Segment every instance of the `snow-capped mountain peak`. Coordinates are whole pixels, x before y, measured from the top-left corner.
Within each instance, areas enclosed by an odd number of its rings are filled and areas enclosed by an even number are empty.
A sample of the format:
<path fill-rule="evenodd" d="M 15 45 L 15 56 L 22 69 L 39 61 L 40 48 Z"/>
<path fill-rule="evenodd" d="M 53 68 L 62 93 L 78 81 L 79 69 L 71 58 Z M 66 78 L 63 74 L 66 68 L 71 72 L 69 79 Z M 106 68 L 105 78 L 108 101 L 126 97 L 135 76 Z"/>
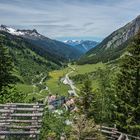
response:
<path fill-rule="evenodd" d="M 63 42 L 71 46 L 76 48 L 82 52 L 84 53 L 96 46 L 98 43 L 98 42 L 90 40 L 67 40 Z"/>
<path fill-rule="evenodd" d="M 73 46 L 81 44 L 83 40 L 65 40 L 64 43 L 68 44 Z"/>
<path fill-rule="evenodd" d="M 0 30 L 5 31 L 11 34 L 19 36 L 20 35 L 24 35 L 24 33 L 20 31 L 18 31 L 15 29 L 10 27 L 4 26 L 6 25 L 1 25 L 0 28 Z"/>
<path fill-rule="evenodd" d="M 5 25 L 1 25 L 0 28 L 1 31 L 4 31 L 9 33 L 13 35 L 22 36 L 28 35 L 29 36 L 38 36 L 36 37 L 41 36 L 37 31 L 36 29 L 30 30 L 21 30 L 17 29 L 17 30 L 13 28 L 9 27 Z"/>

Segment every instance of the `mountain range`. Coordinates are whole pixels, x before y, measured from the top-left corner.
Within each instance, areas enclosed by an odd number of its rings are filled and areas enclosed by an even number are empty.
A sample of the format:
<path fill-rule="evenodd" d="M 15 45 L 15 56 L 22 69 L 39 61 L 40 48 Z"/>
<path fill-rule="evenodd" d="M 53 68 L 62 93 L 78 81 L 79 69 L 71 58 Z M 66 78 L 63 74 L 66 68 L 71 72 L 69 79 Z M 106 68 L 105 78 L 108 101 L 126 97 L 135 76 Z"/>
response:
<path fill-rule="evenodd" d="M 130 42 L 132 37 L 133 37 L 137 34 L 140 29 L 140 16 L 137 16 L 136 18 L 124 26 L 117 30 L 112 33 L 108 36 L 100 43 L 95 47 L 87 52 L 86 54 L 82 56 L 78 62 L 78 64 L 94 63 L 101 62 L 107 62 L 118 58 L 122 55 L 126 48 L 128 43 Z"/>
<path fill-rule="evenodd" d="M 73 47 L 71 48 L 74 48 L 81 52 L 83 53 L 81 54 L 84 54 L 88 51 L 93 48 L 100 43 L 97 43 L 99 42 L 88 40 L 79 40 L 81 41 L 77 40 L 67 40 L 63 42 L 69 45 Z"/>
<path fill-rule="evenodd" d="M 59 41 L 51 39 L 42 35 L 37 32 L 38 31 L 34 29 L 32 30 L 21 30 L 17 29 L 17 30 L 13 28 L 5 26 L 6 25 L 1 25 L 0 27 L 0 31 L 6 32 L 17 37 L 21 37 L 22 38 L 28 42 L 36 46 L 40 47 L 52 56 L 54 57 L 55 56 L 57 60 L 63 61 L 71 59 L 76 59 L 80 57 L 82 53 L 78 50 L 69 46 L 69 45 Z"/>
<path fill-rule="evenodd" d="M 35 30 L 24 30 L 14 29 L 10 27 L 3 25 L 0 26 L 0 45 L 4 45 L 9 51 L 14 63 L 15 73 L 19 77 L 20 81 L 25 82 L 31 82 L 31 78 L 38 74 L 42 73 L 47 72 L 54 69 L 58 69 L 65 65 L 69 60 L 77 60 L 77 64 L 86 64 L 102 62 L 109 62 L 113 60 L 118 59 L 125 51 L 129 43 L 133 37 L 137 34 L 140 29 L 140 15 L 138 17 L 124 26 L 117 30 L 112 33 L 108 36 L 100 43 L 93 41 L 85 40 L 78 41 L 74 40 L 70 40 L 63 42 L 51 39 L 40 34 Z"/>

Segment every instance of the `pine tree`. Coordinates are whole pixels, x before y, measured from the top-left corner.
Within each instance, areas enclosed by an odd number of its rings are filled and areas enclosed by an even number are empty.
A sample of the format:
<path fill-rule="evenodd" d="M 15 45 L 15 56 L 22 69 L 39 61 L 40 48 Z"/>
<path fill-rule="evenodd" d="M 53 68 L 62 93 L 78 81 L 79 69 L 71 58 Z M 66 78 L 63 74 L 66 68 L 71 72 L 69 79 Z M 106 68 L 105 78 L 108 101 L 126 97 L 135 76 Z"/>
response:
<path fill-rule="evenodd" d="M 117 99 L 116 104 L 117 108 L 115 112 L 115 120 L 117 127 L 123 131 L 134 135 L 139 135 L 140 137 L 140 32 L 133 40 L 131 44 L 129 45 L 127 53 L 122 57 L 122 62 L 120 66 L 120 70 L 117 77 L 117 81 L 115 86 L 116 96 Z"/>
<path fill-rule="evenodd" d="M 108 123 L 106 124 L 112 124 L 112 116 L 114 100 L 114 94 L 112 94 L 111 83 L 112 78 L 113 80 L 112 74 L 114 74 L 114 71 L 109 69 L 111 69 L 110 67 L 106 67 L 103 69 L 99 68 L 97 71 L 96 75 L 98 76 L 98 83 L 99 87 L 96 89 L 95 93 L 96 93 L 94 106 L 95 110 L 94 111 L 94 117 L 96 122 L 101 124 L 106 123 L 104 124 Z"/>
<path fill-rule="evenodd" d="M 92 83 L 89 79 L 88 77 L 84 82 L 81 88 L 80 95 L 80 99 L 78 103 L 78 107 L 80 111 L 80 113 L 85 115 L 86 117 L 87 115 L 87 118 L 91 117 L 92 113 L 93 113 L 93 109 L 94 109 L 92 105 L 93 105 L 94 98 L 94 94 L 92 90 Z"/>
<path fill-rule="evenodd" d="M 0 95 L 2 99 L 3 96 L 6 92 L 6 88 L 9 87 L 9 84 L 12 83 L 14 78 L 13 77 L 11 72 L 12 72 L 13 67 L 11 59 L 8 53 L 8 52 L 7 48 L 2 45 L 4 44 L 1 44 L 0 47 Z"/>

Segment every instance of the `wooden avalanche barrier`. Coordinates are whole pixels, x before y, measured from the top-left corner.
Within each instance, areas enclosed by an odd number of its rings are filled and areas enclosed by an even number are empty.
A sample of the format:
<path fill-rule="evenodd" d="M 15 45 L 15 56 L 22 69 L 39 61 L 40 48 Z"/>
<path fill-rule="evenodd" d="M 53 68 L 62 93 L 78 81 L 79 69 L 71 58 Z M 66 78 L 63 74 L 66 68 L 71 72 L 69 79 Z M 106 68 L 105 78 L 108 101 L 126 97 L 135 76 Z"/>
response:
<path fill-rule="evenodd" d="M 117 128 L 109 127 L 105 126 L 101 126 L 101 127 L 100 131 L 105 135 L 108 140 L 121 140 L 119 139 L 121 135 L 125 135 L 129 140 L 140 140 L 140 137 L 129 135 L 131 134 L 126 134 L 117 130 Z"/>
<path fill-rule="evenodd" d="M 5 140 L 14 137 L 17 139 L 24 139 L 28 138 L 36 140 L 40 139 L 39 138 L 40 131 L 41 125 L 43 112 L 44 104 L 35 104 L 17 103 L 10 103 L 6 104 L 0 104 L 0 140 L 3 139 Z"/>

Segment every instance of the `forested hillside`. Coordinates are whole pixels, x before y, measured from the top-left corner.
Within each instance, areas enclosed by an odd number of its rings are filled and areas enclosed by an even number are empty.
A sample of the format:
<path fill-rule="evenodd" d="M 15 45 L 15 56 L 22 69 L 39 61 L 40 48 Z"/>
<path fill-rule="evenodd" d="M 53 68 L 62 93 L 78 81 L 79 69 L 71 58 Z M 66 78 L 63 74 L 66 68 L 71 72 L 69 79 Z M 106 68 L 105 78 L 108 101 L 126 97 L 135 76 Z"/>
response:
<path fill-rule="evenodd" d="M 43 50 L 47 53 L 53 58 L 54 55 L 56 60 L 57 58 L 60 61 L 65 61 L 74 60 L 78 58 L 82 55 L 82 52 L 79 50 L 75 48 L 73 48 L 67 44 L 64 43 L 56 40 L 51 39 L 38 33 L 36 29 L 30 30 L 25 29 L 23 30 L 16 29 L 9 27 L 5 25 L 1 25 L 0 27 L 0 31 L 2 31 L 6 33 L 8 33 L 15 36 L 20 37 L 27 42 L 28 42 L 33 45 L 37 46 Z"/>
<path fill-rule="evenodd" d="M 40 47 L 33 45 L 30 43 L 19 37 L 15 36 L 9 34 L 4 32 L 0 32 L 0 39 L 1 45 L 5 46 L 8 50 L 10 55 L 13 62 L 14 68 L 14 73 L 17 78 L 17 80 L 24 83 L 24 82 L 31 83 L 31 81 L 34 76 L 43 72 L 47 72 L 51 70 L 61 68 L 59 67 L 63 64 L 62 63 L 59 59 L 53 57 L 47 52 Z"/>

